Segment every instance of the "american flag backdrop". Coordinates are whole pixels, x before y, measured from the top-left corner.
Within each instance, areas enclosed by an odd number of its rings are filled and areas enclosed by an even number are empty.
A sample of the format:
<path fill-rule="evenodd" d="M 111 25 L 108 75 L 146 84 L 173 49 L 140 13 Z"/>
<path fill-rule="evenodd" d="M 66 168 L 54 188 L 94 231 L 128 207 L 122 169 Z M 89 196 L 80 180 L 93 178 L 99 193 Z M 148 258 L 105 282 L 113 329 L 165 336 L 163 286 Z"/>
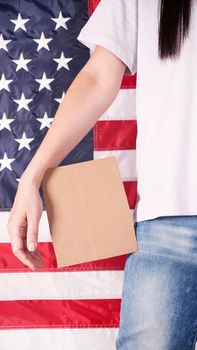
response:
<path fill-rule="evenodd" d="M 10 242 L 6 227 L 9 214 L 21 175 L 35 153 L 44 137 L 67 89 L 90 56 L 90 50 L 76 39 L 79 33 L 100 0 L 22 0 L 18 1 L 8 0 L 0 0 L 0 210 L 0 350 L 32 350 L 36 349 L 59 350 L 115 350 L 115 340 L 118 331 L 123 275 L 126 255 L 95 261 L 58 269 L 48 226 L 46 211 L 44 210 L 40 221 L 38 248 L 43 256 L 45 265 L 42 270 L 34 272 L 24 265 L 12 254 Z M 118 93 L 112 104 L 99 119 L 93 128 L 65 158 L 60 165 L 63 165 L 111 156 L 117 156 L 124 186 L 132 215 L 136 200 L 137 184 L 135 165 L 135 154 L 137 129 L 135 104 L 136 76 L 125 73 Z"/>
<path fill-rule="evenodd" d="M 125 256 L 90 262 L 67 268 L 58 269 L 52 244 L 45 209 L 40 221 L 38 248 L 43 255 L 45 266 L 40 272 L 34 272 L 20 262 L 12 253 L 6 225 L 20 178 L 25 168 L 35 153 L 46 133 L 65 92 L 77 74 L 90 57 L 89 49 L 76 39 L 81 29 L 99 2 L 66 0 L 28 1 L 22 0 L 18 2 L 0 0 L 0 163 L 0 228 L 0 350 L 8 350 L 14 346 L 15 350 L 54 349 L 106 350 L 115 348 L 115 340 L 119 325 L 119 315 Z M 72 151 L 65 158 L 61 165 L 116 155 L 118 159 L 125 187 L 132 213 L 135 202 L 136 188 L 135 163 L 135 144 L 136 132 L 135 109 L 135 76 L 124 75 L 121 88 L 115 100 L 108 110 L 102 115 L 96 125 Z"/>

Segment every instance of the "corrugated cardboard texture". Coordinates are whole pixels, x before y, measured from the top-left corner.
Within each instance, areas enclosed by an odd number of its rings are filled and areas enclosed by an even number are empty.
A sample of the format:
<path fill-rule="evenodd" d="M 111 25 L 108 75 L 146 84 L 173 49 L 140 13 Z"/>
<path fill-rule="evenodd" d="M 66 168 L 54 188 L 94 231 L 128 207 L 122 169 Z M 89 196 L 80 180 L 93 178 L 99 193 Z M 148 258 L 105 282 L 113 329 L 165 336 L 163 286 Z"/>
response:
<path fill-rule="evenodd" d="M 138 250 L 133 221 L 124 187 L 118 165 L 117 158 L 111 157 L 87 161 L 48 169 L 45 174 L 42 183 L 43 192 L 47 213 L 50 231 L 56 256 L 58 268 L 81 263 L 121 255 Z"/>

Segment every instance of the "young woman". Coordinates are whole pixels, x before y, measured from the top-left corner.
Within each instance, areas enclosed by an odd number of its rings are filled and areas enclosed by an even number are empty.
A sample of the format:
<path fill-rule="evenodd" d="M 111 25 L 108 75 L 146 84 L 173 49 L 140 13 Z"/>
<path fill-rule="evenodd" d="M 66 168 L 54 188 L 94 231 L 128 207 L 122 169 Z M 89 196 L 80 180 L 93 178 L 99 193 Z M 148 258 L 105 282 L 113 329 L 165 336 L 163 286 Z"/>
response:
<path fill-rule="evenodd" d="M 134 213 L 135 229 L 139 250 L 127 256 L 122 294 L 119 331 L 116 341 L 116 349 L 124 350 L 194 350 L 197 331 L 197 171 L 197 9 L 196 0 L 151 0 L 147 1 L 127 0 L 101 0 L 97 7 L 79 34 L 78 39 L 92 50 L 92 55 L 86 64 L 73 81 L 56 113 L 52 125 L 35 155 L 22 175 L 7 225 L 11 240 L 13 253 L 24 263 L 34 270 L 42 266 L 42 259 L 36 247 L 39 221 L 43 209 L 39 189 L 45 171 L 50 167 L 57 166 L 94 125 L 101 115 L 111 104 L 118 93 L 126 66 L 133 75 L 137 70 L 137 95 L 136 100 L 138 132 L 136 150 L 137 160 L 136 164 L 138 180 L 138 197 Z"/>

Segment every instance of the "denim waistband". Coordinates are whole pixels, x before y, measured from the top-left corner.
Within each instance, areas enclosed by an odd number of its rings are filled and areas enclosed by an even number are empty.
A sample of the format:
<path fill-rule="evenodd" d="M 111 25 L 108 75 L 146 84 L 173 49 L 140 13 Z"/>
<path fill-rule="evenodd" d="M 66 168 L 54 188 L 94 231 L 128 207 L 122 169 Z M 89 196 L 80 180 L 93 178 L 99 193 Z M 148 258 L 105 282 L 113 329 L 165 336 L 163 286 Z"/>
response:
<path fill-rule="evenodd" d="M 153 219 L 136 222 L 134 226 L 138 243 L 139 250 L 149 253 L 158 254 L 164 254 L 176 258 L 180 259 L 184 259 L 193 263 L 197 264 L 197 215 L 186 215 L 184 216 L 166 216 L 158 217 Z"/>

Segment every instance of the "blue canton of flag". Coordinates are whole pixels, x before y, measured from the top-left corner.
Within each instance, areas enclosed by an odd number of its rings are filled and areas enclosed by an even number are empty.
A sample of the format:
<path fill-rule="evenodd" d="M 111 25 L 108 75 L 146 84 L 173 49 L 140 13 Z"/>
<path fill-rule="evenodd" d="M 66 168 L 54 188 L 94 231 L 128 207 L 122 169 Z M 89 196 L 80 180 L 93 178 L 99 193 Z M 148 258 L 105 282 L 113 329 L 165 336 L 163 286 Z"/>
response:
<path fill-rule="evenodd" d="M 81 29 L 88 19 L 87 1 L 55 1 L 27 1 L 14 2 L 10 0 L 0 1 L 0 210 L 9 210 L 12 206 L 20 178 L 25 169 L 37 150 L 51 125 L 54 115 L 66 92 L 75 77 L 89 58 L 89 49 L 76 39 Z M 64 165 L 93 159 L 93 134 L 92 129 L 81 141 L 65 158 L 60 165 Z"/>

